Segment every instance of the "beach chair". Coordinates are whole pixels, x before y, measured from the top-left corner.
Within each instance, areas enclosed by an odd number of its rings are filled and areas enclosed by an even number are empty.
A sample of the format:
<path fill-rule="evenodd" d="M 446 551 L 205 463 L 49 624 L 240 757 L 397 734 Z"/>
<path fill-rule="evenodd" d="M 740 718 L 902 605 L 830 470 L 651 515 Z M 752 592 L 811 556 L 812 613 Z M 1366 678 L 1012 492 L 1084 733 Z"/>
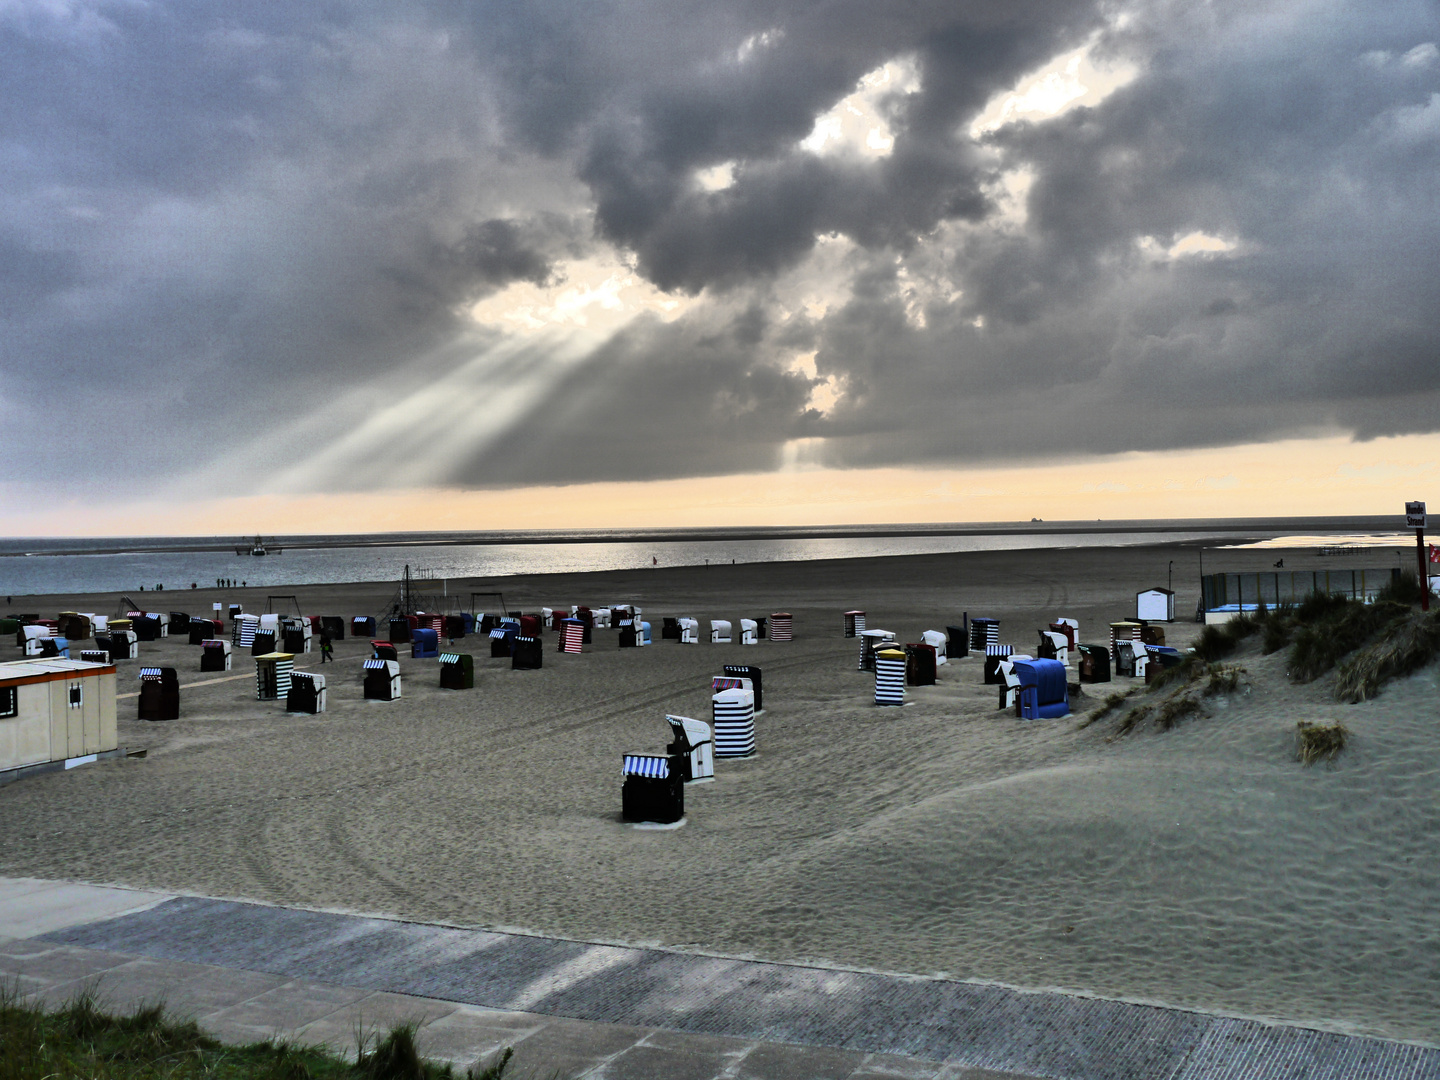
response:
<path fill-rule="evenodd" d="M 459 690 L 474 688 L 474 663 L 472 655 L 446 652 L 439 655 L 439 686 L 444 689 Z"/>
<path fill-rule="evenodd" d="M 944 666 L 948 661 L 948 641 L 946 635 L 939 631 L 930 630 L 922 633 L 922 641 L 933 649 L 935 653 L 935 661 L 937 666 Z"/>
<path fill-rule="evenodd" d="M 138 640 L 134 631 L 124 629 L 111 632 L 108 636 L 110 641 L 108 651 L 112 661 L 123 660 L 135 660 L 138 656 Z"/>
<path fill-rule="evenodd" d="M 312 649 L 313 629 L 309 620 L 304 618 L 288 618 L 283 621 L 281 638 L 284 650 L 297 655 L 310 653 Z"/>
<path fill-rule="evenodd" d="M 755 620 L 743 618 L 740 620 L 741 630 L 740 645 L 758 645 L 757 624 Z"/>
<path fill-rule="evenodd" d="M 877 706 L 901 706 L 905 705 L 906 681 L 906 653 L 899 648 L 885 647 L 875 653 L 874 662 L 875 681 L 874 690 L 874 701 Z"/>
<path fill-rule="evenodd" d="M 435 658 L 439 656 L 439 636 L 434 629 L 426 628 L 419 628 L 412 632 L 411 649 L 412 658 Z"/>
<path fill-rule="evenodd" d="M 363 697 L 367 700 L 392 701 L 401 698 L 401 676 L 398 662 L 394 660 L 371 659 L 363 661 Z"/>
<path fill-rule="evenodd" d="M 1036 654 L 1039 658 L 1056 660 L 1068 667 L 1069 651 L 1069 638 L 1067 634 L 1051 630 L 1038 631 L 1039 641 Z"/>
<path fill-rule="evenodd" d="M 286 713 L 317 715 L 326 712 L 326 678 L 324 674 L 304 672 L 292 672 L 289 692 L 286 697 Z"/>
<path fill-rule="evenodd" d="M 1079 641 L 1079 626 L 1078 621 L 1068 618 L 1057 618 L 1049 626 L 1050 630 L 1067 634 L 1068 648 L 1073 652 L 1077 649 Z"/>
<path fill-rule="evenodd" d="M 639 621 L 639 626 L 640 630 L 637 639 L 637 646 L 647 646 L 653 644 L 652 629 L 651 623 L 647 621 Z"/>
<path fill-rule="evenodd" d="M 927 643 L 906 643 L 904 650 L 906 661 L 905 679 L 908 686 L 932 685 L 936 684 L 937 664 L 937 656 L 935 648 Z"/>
<path fill-rule="evenodd" d="M 685 782 L 714 778 L 714 742 L 710 726 L 704 722 L 687 717 L 667 715 L 666 719 L 672 730 L 673 742 L 667 745 L 666 752 L 673 759 L 679 756 L 681 779 Z"/>
<path fill-rule="evenodd" d="M 672 617 L 664 617 L 662 621 L 662 640 L 672 640 L 679 641 L 680 637 L 680 628 L 677 619 Z"/>
<path fill-rule="evenodd" d="M 211 639 L 201 642 L 200 666 L 199 670 L 203 672 L 212 671 L 229 671 L 232 667 L 232 648 L 231 643 L 222 639 Z"/>
<path fill-rule="evenodd" d="M 620 626 L 618 636 L 618 648 L 632 648 L 638 646 L 640 632 L 632 622 Z"/>
<path fill-rule="evenodd" d="M 561 631 L 558 651 L 565 653 L 578 654 L 582 652 L 585 626 L 579 619 L 563 619 L 561 625 Z"/>
<path fill-rule="evenodd" d="M 757 715 L 763 711 L 762 674 L 761 668 L 753 665 L 736 665 L 729 664 L 723 665 L 722 670 L 725 676 L 749 680 L 754 694 L 755 711 Z"/>
<path fill-rule="evenodd" d="M 877 651 L 895 640 L 895 634 L 886 630 L 875 628 L 861 631 L 856 635 L 860 642 L 857 670 L 868 671 L 874 671 L 874 656 Z"/>
<path fill-rule="evenodd" d="M 1068 700 L 1068 677 L 1065 667 L 1056 659 L 1037 659 L 1013 662 L 1014 669 L 1020 679 L 1019 698 L 1020 716 L 1025 719 L 1055 718 L 1067 715 L 1070 711 Z"/>
<path fill-rule="evenodd" d="M 1118 640 L 1116 644 L 1115 675 L 1137 678 L 1144 678 L 1148 660 L 1144 645 L 1138 641 L 1128 640 Z"/>
<path fill-rule="evenodd" d="M 1162 646 L 1151 646 L 1144 646 L 1146 653 L 1145 679 L 1148 684 L 1154 681 L 1167 669 L 1178 665 L 1183 661 L 1178 649 Z"/>
<path fill-rule="evenodd" d="M 251 654 L 256 657 L 273 653 L 280 651 L 278 647 L 279 643 L 275 632 L 262 629 L 255 632 L 251 645 Z"/>
<path fill-rule="evenodd" d="M 848 638 L 855 637 L 866 628 L 866 612 L 857 610 L 852 610 L 844 613 L 844 636 Z"/>
<path fill-rule="evenodd" d="M 777 612 L 769 615 L 769 636 L 771 641 L 778 642 L 788 642 L 793 640 L 793 618 L 791 614 L 786 612 Z"/>
<path fill-rule="evenodd" d="M 80 660 L 91 663 L 109 664 L 109 653 L 102 649 L 95 649 L 93 650 L 81 650 L 79 656 Z"/>
<path fill-rule="evenodd" d="M 512 670 L 535 670 L 543 667 L 543 647 L 541 639 L 537 636 L 533 637 L 520 634 L 513 639 L 512 664 Z"/>
<path fill-rule="evenodd" d="M 732 643 L 732 622 L 723 620 L 710 620 L 710 640 L 711 644 L 726 643 Z"/>
<path fill-rule="evenodd" d="M 1147 622 L 1141 624 L 1140 640 L 1144 644 L 1150 646 L 1165 646 L 1165 632 L 1164 627 Z"/>
<path fill-rule="evenodd" d="M 213 621 L 208 619 L 192 618 L 188 624 L 188 642 L 192 645 L 201 645 L 205 641 L 215 639 L 216 633 Z"/>
<path fill-rule="evenodd" d="M 284 700 L 288 697 L 293 669 L 294 654 L 277 652 L 255 656 L 256 668 L 256 696 L 258 700 Z"/>
<path fill-rule="evenodd" d="M 1111 656 L 1108 648 L 1102 645 L 1080 644 L 1077 648 L 1080 658 L 1078 666 L 1079 682 L 1084 683 L 1105 683 L 1111 681 Z"/>
<path fill-rule="evenodd" d="M 376 622 L 373 617 L 357 616 L 352 618 L 351 629 L 352 636 L 362 638 L 373 636 L 376 632 Z"/>
<path fill-rule="evenodd" d="M 1001 660 L 1010 657 L 1013 652 L 1013 645 L 985 645 L 985 658 L 983 670 L 983 683 L 990 685 L 997 684 L 1001 681 L 998 675 L 998 666 Z"/>
<path fill-rule="evenodd" d="M 178 719 L 180 711 L 178 678 L 174 668 L 164 667 L 141 667 L 139 674 L 140 686 L 137 719 L 145 721 L 166 721 Z"/>
<path fill-rule="evenodd" d="M 992 618 L 978 617 L 970 620 L 970 630 L 969 645 L 971 649 L 979 651 L 990 645 L 998 644 L 998 633 L 999 621 Z"/>
<path fill-rule="evenodd" d="M 1019 674 L 1015 670 L 1015 662 L 1008 657 L 1001 660 L 997 666 L 1000 679 L 998 686 L 998 707 L 1002 710 L 1014 708 L 1018 705 L 1020 682 Z"/>
<path fill-rule="evenodd" d="M 673 824 L 682 820 L 684 813 L 683 785 L 679 755 L 666 755 L 636 753 L 622 755 L 622 819 L 629 822 L 642 823 Z"/>
<path fill-rule="evenodd" d="M 398 650 L 394 642 L 373 639 L 369 642 L 372 650 L 372 659 L 398 661 Z"/>
<path fill-rule="evenodd" d="M 712 714 L 714 737 L 714 752 L 716 758 L 735 758 L 752 756 L 755 752 L 755 704 L 754 693 L 741 688 L 730 688 L 712 694 Z"/>
<path fill-rule="evenodd" d="M 679 643 L 684 644 L 698 644 L 698 630 L 699 624 L 698 619 L 683 617 L 678 620 L 680 632 Z"/>
<path fill-rule="evenodd" d="M 411 624 L 408 618 L 400 617 L 395 617 L 388 620 L 388 633 L 390 642 L 398 644 L 407 643 L 411 640 Z"/>
<path fill-rule="evenodd" d="M 344 618 L 332 616 L 321 616 L 320 621 L 320 630 L 331 639 L 332 643 L 346 639 Z"/>
<path fill-rule="evenodd" d="M 1126 621 L 1121 621 L 1110 624 L 1110 645 L 1112 657 L 1117 662 L 1116 673 L 1120 673 L 1118 666 L 1119 659 L 1118 646 L 1121 641 L 1133 641 L 1139 643 L 1141 639 L 1141 627 L 1138 622 Z"/>

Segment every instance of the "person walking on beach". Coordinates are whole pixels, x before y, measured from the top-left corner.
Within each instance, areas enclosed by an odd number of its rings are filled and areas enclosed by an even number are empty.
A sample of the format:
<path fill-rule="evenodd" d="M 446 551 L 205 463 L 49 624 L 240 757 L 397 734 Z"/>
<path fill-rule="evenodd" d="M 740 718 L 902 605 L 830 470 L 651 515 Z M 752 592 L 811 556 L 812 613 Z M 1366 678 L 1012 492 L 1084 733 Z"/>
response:
<path fill-rule="evenodd" d="M 333 662 L 333 645 L 330 636 L 326 633 L 322 633 L 320 639 L 321 664 L 328 662 Z"/>

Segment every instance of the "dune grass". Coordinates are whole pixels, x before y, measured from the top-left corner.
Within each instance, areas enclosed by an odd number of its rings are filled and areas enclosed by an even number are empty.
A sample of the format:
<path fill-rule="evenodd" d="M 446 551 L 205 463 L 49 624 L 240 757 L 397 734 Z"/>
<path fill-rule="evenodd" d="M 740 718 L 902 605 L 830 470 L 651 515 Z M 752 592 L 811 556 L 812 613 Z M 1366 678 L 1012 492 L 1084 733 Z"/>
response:
<path fill-rule="evenodd" d="M 1308 766 L 1322 760 L 1332 761 L 1345 748 L 1349 733 L 1342 723 L 1324 725 L 1301 721 L 1297 725 L 1297 759 L 1303 764 Z"/>
<path fill-rule="evenodd" d="M 1440 656 L 1440 609 L 1427 614 L 1415 612 L 1389 623 L 1378 638 L 1342 662 L 1339 669 L 1335 693 L 1340 700 L 1355 703 L 1374 697 L 1388 680 L 1408 674 L 1427 665 Z"/>
<path fill-rule="evenodd" d="M 1188 718 L 1208 715 L 1204 699 L 1234 693 L 1244 689 L 1245 668 L 1235 665 L 1210 663 L 1191 657 L 1181 664 L 1166 671 L 1164 680 L 1157 679 L 1146 689 L 1156 700 L 1135 705 L 1123 716 L 1117 729 L 1117 736 L 1126 735 L 1149 721 L 1162 730 L 1170 730 Z"/>
<path fill-rule="evenodd" d="M 0 1080 L 500 1080 L 511 1053 L 508 1048 L 495 1062 L 483 1068 L 475 1065 L 460 1075 L 448 1064 L 440 1065 L 421 1058 L 414 1043 L 418 1025 L 404 1023 L 373 1039 L 361 1041 L 355 1063 L 324 1049 L 273 1040 L 239 1047 L 225 1045 L 205 1033 L 194 1021 L 169 1016 L 162 1005 L 146 1005 L 124 1016 L 101 1009 L 93 992 L 81 993 L 59 1009 L 49 1010 L 23 1002 L 14 989 L 0 988 Z"/>

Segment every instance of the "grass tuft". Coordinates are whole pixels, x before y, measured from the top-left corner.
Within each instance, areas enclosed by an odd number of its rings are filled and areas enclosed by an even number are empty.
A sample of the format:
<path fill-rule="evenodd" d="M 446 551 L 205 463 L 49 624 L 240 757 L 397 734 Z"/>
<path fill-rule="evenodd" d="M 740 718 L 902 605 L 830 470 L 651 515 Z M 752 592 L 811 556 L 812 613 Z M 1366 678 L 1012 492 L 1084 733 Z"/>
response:
<path fill-rule="evenodd" d="M 81 992 L 58 1010 L 49 1011 L 21 1000 L 15 987 L 0 986 L 0 1080 L 358 1080 L 455 1080 L 454 1068 L 421 1059 L 415 1044 L 416 1024 L 400 1025 L 370 1046 L 362 1045 L 355 1064 L 324 1049 L 271 1041 L 241 1047 L 225 1046 L 204 1033 L 194 1021 L 173 1019 L 161 1005 L 146 1005 L 125 1016 L 102 1010 L 92 989 Z M 511 1055 L 508 1049 L 486 1066 L 472 1065 L 464 1074 L 465 1080 L 500 1080 Z"/>
<path fill-rule="evenodd" d="M 1297 758 L 1302 764 L 1309 766 L 1321 760 L 1332 760 L 1345 748 L 1348 738 L 1349 732 L 1341 723 L 1325 725 L 1301 721 L 1297 725 L 1297 737 L 1298 743 Z"/>
<path fill-rule="evenodd" d="M 1440 656 L 1440 610 L 1427 615 L 1413 613 L 1388 625 L 1377 640 L 1362 649 L 1341 664 L 1335 690 L 1336 698 L 1354 704 L 1374 697 L 1387 680 L 1408 674 L 1425 666 Z"/>
<path fill-rule="evenodd" d="M 1077 725 L 1077 729 L 1086 728 L 1114 712 L 1135 692 L 1137 688 L 1133 688 L 1125 690 L 1116 691 L 1109 694 L 1098 708 L 1087 714 L 1082 722 Z"/>

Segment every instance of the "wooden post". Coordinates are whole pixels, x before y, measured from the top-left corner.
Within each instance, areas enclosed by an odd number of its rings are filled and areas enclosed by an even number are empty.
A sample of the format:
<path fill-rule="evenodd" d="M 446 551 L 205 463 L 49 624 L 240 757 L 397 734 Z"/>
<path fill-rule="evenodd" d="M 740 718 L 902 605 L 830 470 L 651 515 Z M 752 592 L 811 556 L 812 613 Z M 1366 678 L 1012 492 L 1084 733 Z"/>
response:
<path fill-rule="evenodd" d="M 1424 528 L 1417 528 L 1416 532 L 1417 550 L 1417 577 L 1421 592 L 1421 605 L 1422 611 L 1429 612 L 1429 598 L 1430 594 L 1426 547 L 1424 541 Z"/>

